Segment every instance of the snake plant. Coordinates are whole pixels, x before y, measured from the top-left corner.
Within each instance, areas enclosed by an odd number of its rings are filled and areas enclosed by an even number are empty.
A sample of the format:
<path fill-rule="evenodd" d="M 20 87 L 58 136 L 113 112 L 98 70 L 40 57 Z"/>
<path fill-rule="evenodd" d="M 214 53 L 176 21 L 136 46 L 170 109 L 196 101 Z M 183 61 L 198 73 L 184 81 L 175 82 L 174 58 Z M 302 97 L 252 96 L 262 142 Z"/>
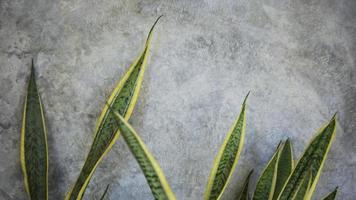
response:
<path fill-rule="evenodd" d="M 100 162 L 110 150 L 115 142 L 121 134 L 130 151 L 138 163 L 146 179 L 154 198 L 158 200 L 175 200 L 176 198 L 168 183 L 162 170 L 140 136 L 128 122 L 137 101 L 144 74 L 146 68 L 152 32 L 160 16 L 149 31 L 143 51 L 127 70 L 107 100 L 99 117 L 94 133 L 94 138 L 86 159 L 77 179 L 67 194 L 64 200 L 81 200 L 91 178 Z M 292 143 L 289 139 L 279 143 L 274 154 L 261 173 L 257 181 L 256 187 L 251 198 L 249 185 L 252 175 L 252 169 L 245 179 L 241 192 L 236 198 L 240 200 L 310 200 L 314 192 L 335 134 L 336 126 L 336 114 L 314 137 L 297 163 L 294 162 Z M 34 65 L 33 61 L 24 105 L 21 134 L 21 142 L 20 157 L 24 180 L 25 188 L 31 200 L 48 200 L 48 156 L 47 133 L 44 108 L 36 85 Z M 228 133 L 216 156 L 208 179 L 204 196 L 204 200 L 214 200 L 221 199 L 236 167 L 243 148 L 244 140 L 246 133 L 246 113 L 247 95 L 242 104 L 241 110 Z M 336 198 L 337 189 L 327 195 L 323 200 L 332 200 Z M 108 185 L 99 199 L 105 199 L 109 189 Z"/>
<path fill-rule="evenodd" d="M 262 172 L 257 182 L 252 198 L 249 197 L 248 188 L 248 183 L 251 175 L 251 171 L 246 181 L 242 190 L 236 199 L 271 200 L 310 200 L 313 194 L 336 131 L 336 113 L 329 122 L 319 130 L 306 149 L 304 153 L 296 164 L 294 164 L 292 145 L 289 139 L 284 142 L 279 144 L 274 154 Z M 241 149 L 237 147 L 242 147 L 244 134 L 246 98 L 242 106 L 242 110 L 240 114 L 221 147 L 215 160 L 208 182 L 206 190 L 205 200 L 212 200 L 221 199 L 233 171 L 235 167 L 231 167 L 237 163 Z M 336 190 L 324 199 L 336 199 Z"/>
<path fill-rule="evenodd" d="M 116 86 L 107 101 L 108 106 L 105 104 L 97 123 L 94 134 L 94 139 L 83 167 L 75 183 L 66 196 L 65 200 L 78 200 L 82 199 L 88 184 L 95 170 L 100 162 L 110 150 L 120 134 L 119 127 L 114 111 L 123 116 L 127 120 L 130 118 L 136 103 L 142 83 L 144 74 L 146 68 L 151 39 L 153 30 L 160 17 L 155 22 L 149 31 L 143 51 L 131 65 Z M 24 106 L 21 134 L 21 142 L 20 157 L 24 179 L 25 188 L 31 200 L 48 200 L 48 164 L 47 135 L 44 112 L 40 97 L 35 80 L 35 69 L 33 61 Z M 102 196 L 104 198 L 108 190 L 108 186 Z M 146 162 L 153 162 L 151 159 Z"/>
<path fill-rule="evenodd" d="M 290 141 L 288 140 L 278 147 L 276 151 L 259 177 L 252 199 L 255 200 L 275 200 L 273 199 L 282 200 L 310 200 L 314 192 L 326 158 L 335 134 L 336 126 L 336 116 L 334 116 L 327 125 L 320 129 L 320 130 L 312 140 L 295 166 L 293 166 L 293 154 Z M 327 199 L 336 199 L 336 190 L 329 195 Z"/>
<path fill-rule="evenodd" d="M 47 133 L 43 107 L 36 83 L 35 77 L 34 63 L 32 59 L 31 74 L 29 80 L 27 92 L 25 99 L 21 132 L 21 140 L 20 157 L 24 180 L 25 188 L 28 194 L 31 199 L 48 199 L 48 156 Z"/>

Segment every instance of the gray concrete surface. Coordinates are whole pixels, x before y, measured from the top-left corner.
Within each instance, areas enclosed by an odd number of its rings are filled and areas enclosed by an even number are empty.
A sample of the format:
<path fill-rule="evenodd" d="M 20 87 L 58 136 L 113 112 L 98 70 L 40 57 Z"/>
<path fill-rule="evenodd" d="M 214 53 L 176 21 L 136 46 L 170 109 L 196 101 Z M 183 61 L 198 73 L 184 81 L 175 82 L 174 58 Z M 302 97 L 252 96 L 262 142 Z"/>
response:
<path fill-rule="evenodd" d="M 247 112 L 247 139 L 241 160 L 223 199 L 233 199 L 249 169 L 255 167 L 254 184 L 261 169 L 267 162 L 280 139 L 291 138 L 294 144 L 295 156 L 299 157 L 304 147 L 318 128 L 330 118 L 335 111 L 339 111 L 339 128 L 315 195 L 316 199 L 337 186 L 341 186 L 339 199 L 350 200 L 355 198 L 356 180 L 356 0 L 203 0 L 164 1 L 110 0 L 98 1 L 66 0 L 56 1 L 34 0 L 0 0 L 0 199 L 26 199 L 19 162 L 19 146 L 21 114 L 31 57 L 35 59 L 39 89 L 45 106 L 49 132 L 50 175 L 49 188 L 50 199 L 62 199 L 79 172 L 92 140 L 93 129 L 105 99 L 130 63 L 140 52 L 149 28 L 157 16 L 165 14 L 155 30 L 150 58 L 138 104 L 130 121 L 140 134 L 161 165 L 178 199 L 202 199 L 207 179 L 214 157 L 239 109 L 244 96 L 251 89 Z M 90 200 L 98 196 L 110 182 L 109 199 L 152 199 L 150 191 L 136 162 L 121 138 L 95 173 L 85 197 Z"/>

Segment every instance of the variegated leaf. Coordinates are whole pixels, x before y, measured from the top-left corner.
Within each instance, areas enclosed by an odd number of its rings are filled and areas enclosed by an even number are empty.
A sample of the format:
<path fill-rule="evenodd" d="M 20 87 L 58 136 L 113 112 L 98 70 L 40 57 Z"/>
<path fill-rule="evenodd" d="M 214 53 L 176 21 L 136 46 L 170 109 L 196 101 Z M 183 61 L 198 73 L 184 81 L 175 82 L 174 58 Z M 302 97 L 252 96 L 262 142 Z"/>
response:
<path fill-rule="evenodd" d="M 116 117 L 118 126 L 121 133 L 132 154 L 133 154 L 145 176 L 153 195 L 156 200 L 176 200 L 175 196 L 170 187 L 166 179 L 162 170 L 157 162 L 149 151 L 145 144 L 138 134 L 135 131 L 118 112 L 114 112 Z"/>
<path fill-rule="evenodd" d="M 108 105 L 105 105 L 103 110 L 99 118 L 95 131 L 95 137 L 90 150 L 83 167 L 73 187 L 67 195 L 65 200 L 80 200 L 83 196 L 86 188 L 97 166 L 103 158 L 109 151 L 119 136 L 118 126 L 115 122 L 115 118 L 113 112 L 108 109 Z M 151 36 L 153 29 L 159 18 L 158 18 L 152 27 L 148 35 L 144 49 L 136 61 L 130 66 L 128 70 L 115 88 L 107 101 L 114 111 L 116 111 L 127 119 L 129 119 L 136 103 L 142 82 L 147 62 L 148 54 L 150 46 Z"/>
<path fill-rule="evenodd" d="M 278 162 L 280 153 L 283 148 L 284 144 L 280 145 L 278 145 L 278 147 L 274 154 L 263 171 L 257 183 L 256 188 L 253 195 L 253 200 L 267 200 L 272 199 L 274 193 L 276 180 L 277 180 L 277 174 Z"/>
<path fill-rule="evenodd" d="M 247 95 L 243 103 L 241 111 L 238 117 L 226 137 L 223 144 L 220 149 L 218 154 L 215 159 L 214 163 L 208 182 L 206 190 L 204 200 L 211 200 L 220 199 L 229 181 L 240 156 L 242 149 L 244 141 L 245 133 L 245 124 L 246 126 L 245 117 L 245 110 L 246 102 L 248 95 Z"/>
<path fill-rule="evenodd" d="M 40 96 L 38 92 L 35 77 L 34 63 L 32 62 L 31 74 L 28 85 L 27 93 L 24 105 L 23 117 L 21 133 L 21 148 L 20 153 L 22 169 L 24 177 L 25 188 L 31 200 L 43 200 L 48 199 L 48 159 L 47 136 L 47 132 L 45 124 L 45 118 Z"/>
<path fill-rule="evenodd" d="M 315 189 L 317 183 L 332 142 L 335 135 L 336 127 L 336 116 L 334 116 L 329 123 L 320 130 L 307 148 L 288 179 L 281 192 L 278 198 L 280 200 L 288 200 L 292 198 L 295 194 L 301 183 L 303 178 L 308 171 L 310 169 L 312 174 L 311 181 L 311 185 L 310 190 L 306 199 L 310 199 Z"/>
<path fill-rule="evenodd" d="M 287 139 L 282 148 L 279 157 L 278 162 L 277 173 L 277 177 L 275 187 L 274 189 L 273 200 L 277 199 L 283 186 L 286 182 L 292 171 L 294 162 L 293 157 L 292 145 L 289 139 Z"/>
<path fill-rule="evenodd" d="M 302 181 L 297 190 L 297 191 L 292 199 L 293 200 L 304 200 L 306 197 L 309 191 L 309 189 L 311 185 L 311 181 L 312 175 L 310 170 L 306 173 Z"/>

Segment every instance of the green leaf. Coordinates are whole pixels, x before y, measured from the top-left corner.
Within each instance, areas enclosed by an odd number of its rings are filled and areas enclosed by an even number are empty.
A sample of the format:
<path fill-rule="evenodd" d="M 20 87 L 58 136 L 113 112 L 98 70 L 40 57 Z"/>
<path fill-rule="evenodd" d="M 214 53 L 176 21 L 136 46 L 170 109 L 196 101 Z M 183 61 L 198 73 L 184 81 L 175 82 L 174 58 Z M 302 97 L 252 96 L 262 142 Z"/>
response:
<path fill-rule="evenodd" d="M 108 105 L 105 105 L 97 123 L 95 131 L 95 137 L 90 150 L 83 167 L 74 185 L 65 198 L 67 200 L 78 200 L 82 199 L 86 188 L 97 166 L 109 151 L 119 136 L 118 126 L 115 122 L 115 118 L 113 112 L 108 109 Z M 113 91 L 107 102 L 111 106 L 113 110 L 119 112 L 119 114 L 125 117 L 125 119 L 129 119 L 136 103 L 142 82 L 147 62 L 148 54 L 150 46 L 151 36 L 154 27 L 160 18 L 160 16 L 151 28 L 146 41 L 145 48 L 138 58 L 130 67 Z"/>
<path fill-rule="evenodd" d="M 110 184 L 108 184 L 105 189 L 104 192 L 101 197 L 100 200 L 104 200 L 105 197 L 107 193 L 110 186 Z"/>
<path fill-rule="evenodd" d="M 336 127 L 336 115 L 334 115 L 330 122 L 325 126 L 317 133 L 315 138 L 313 139 L 294 169 L 287 182 L 284 186 L 278 198 L 280 200 L 288 200 L 295 195 L 301 183 L 303 178 L 310 168 L 312 174 L 311 181 L 312 182 L 310 190 L 306 199 L 310 199 L 315 189 L 317 183 L 332 142 L 335 135 Z"/>
<path fill-rule="evenodd" d="M 273 199 L 274 200 L 276 200 L 281 191 L 283 186 L 286 182 L 292 171 L 294 162 L 293 157 L 292 145 L 289 139 L 287 139 L 282 148 L 279 157 L 278 161 L 277 174 L 277 178 L 274 190 Z"/>
<path fill-rule="evenodd" d="M 246 121 L 245 123 L 245 108 L 246 102 L 248 95 L 247 95 L 243 103 L 241 111 L 238 117 L 226 137 L 223 144 L 220 149 L 218 154 L 215 159 L 214 163 L 208 182 L 206 190 L 204 200 L 211 200 L 220 199 L 231 177 L 233 171 L 236 166 L 240 156 L 244 142 Z"/>
<path fill-rule="evenodd" d="M 27 93 L 24 105 L 23 117 L 21 133 L 21 151 L 20 149 L 21 164 L 24 177 L 25 188 L 30 198 L 34 200 L 42 199 L 40 200 L 48 199 L 48 159 L 47 136 L 47 130 L 46 130 L 44 113 L 40 97 L 36 86 L 34 64 L 32 59 L 31 73 L 28 85 Z"/>
<path fill-rule="evenodd" d="M 246 178 L 240 194 L 237 199 L 238 200 L 247 200 L 251 199 L 249 197 L 248 187 L 251 175 L 252 175 L 253 171 L 254 170 L 251 170 Z"/>
<path fill-rule="evenodd" d="M 309 191 L 309 189 L 311 185 L 311 181 L 312 175 L 310 170 L 306 173 L 297 191 L 292 199 L 293 200 L 304 200 L 307 195 Z"/>
<path fill-rule="evenodd" d="M 338 187 L 337 187 L 333 190 L 335 191 L 333 191 L 327 195 L 327 196 L 322 199 L 323 200 L 335 200 L 337 195 L 338 189 Z"/>
<path fill-rule="evenodd" d="M 153 195 L 156 200 L 176 200 L 175 196 L 170 187 L 164 175 L 164 174 L 159 165 L 153 156 L 149 151 L 145 144 L 140 137 L 126 120 L 117 112 L 114 113 L 116 117 L 118 126 L 121 133 L 132 154 L 133 154 L 145 176 Z"/>
<path fill-rule="evenodd" d="M 283 149 L 284 144 L 280 145 L 278 145 L 278 147 L 274 154 L 263 171 L 257 183 L 256 188 L 253 195 L 253 200 L 265 200 L 272 199 L 274 193 L 277 177 L 277 170 L 279 157 L 282 147 Z"/>

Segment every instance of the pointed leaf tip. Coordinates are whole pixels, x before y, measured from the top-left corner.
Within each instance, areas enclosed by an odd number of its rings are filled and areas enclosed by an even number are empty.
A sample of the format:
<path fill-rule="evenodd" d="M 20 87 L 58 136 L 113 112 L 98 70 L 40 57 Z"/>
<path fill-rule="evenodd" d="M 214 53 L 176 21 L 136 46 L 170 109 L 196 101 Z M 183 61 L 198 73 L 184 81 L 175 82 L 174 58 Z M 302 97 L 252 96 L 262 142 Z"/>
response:
<path fill-rule="evenodd" d="M 150 33 L 147 37 L 144 49 L 131 65 L 117 84 L 108 98 L 106 104 L 109 104 L 110 106 L 105 105 L 99 117 L 94 133 L 94 139 L 90 148 L 90 149 L 80 173 L 73 186 L 66 195 L 66 200 L 74 200 L 82 198 L 89 183 L 98 165 L 110 150 L 120 134 L 116 123 L 111 123 L 115 119 L 115 115 L 111 110 L 115 110 L 127 120 L 130 118 L 138 98 L 143 79 L 148 57 L 148 52 L 150 48 L 150 41 L 151 37 Z"/>
<path fill-rule="evenodd" d="M 31 79 L 34 78 L 35 74 L 34 76 L 35 72 L 34 61 L 34 59 L 32 59 L 31 64 L 31 68 L 30 77 Z"/>
<path fill-rule="evenodd" d="M 245 128 L 246 124 L 245 117 L 245 106 L 243 103 L 240 113 L 236 119 L 233 125 L 230 129 L 222 145 L 221 146 L 217 155 L 215 158 L 214 163 L 212 167 L 206 188 L 204 196 L 204 200 L 213 200 L 220 199 L 226 188 L 231 178 L 233 172 L 238 162 L 243 147 L 245 135 Z"/>
<path fill-rule="evenodd" d="M 276 148 L 276 150 L 280 148 L 280 147 L 283 142 L 284 141 L 280 140 Z"/>
<path fill-rule="evenodd" d="M 251 169 L 248 174 L 246 178 L 245 179 L 243 186 L 239 195 L 238 196 L 237 200 L 247 200 L 251 199 L 249 197 L 249 189 L 248 189 L 250 178 L 253 172 L 253 169 Z"/>
<path fill-rule="evenodd" d="M 321 128 L 315 135 L 299 160 L 292 173 L 288 179 L 287 183 L 283 187 L 283 189 L 278 198 L 278 200 L 285 200 L 289 199 L 296 194 L 297 191 L 303 176 L 306 172 L 307 167 L 311 169 L 313 173 L 311 177 L 311 185 L 308 192 L 306 199 L 310 199 L 311 198 L 316 187 L 318 181 L 332 142 L 334 138 L 336 131 L 336 121 L 334 116 L 329 123 Z"/>
<path fill-rule="evenodd" d="M 149 38 L 153 30 L 158 22 L 163 16 L 164 15 L 160 15 L 155 21 L 151 28 L 149 32 L 148 37 Z"/>
<path fill-rule="evenodd" d="M 248 91 L 247 96 L 246 94 L 245 98 L 243 102 L 243 105 L 245 105 L 250 94 L 250 91 Z"/>
<path fill-rule="evenodd" d="M 326 195 L 322 200 L 335 200 L 338 192 L 338 187 L 336 187 L 333 191 Z"/>
<path fill-rule="evenodd" d="M 34 72 L 34 63 L 32 59 L 31 73 L 28 81 L 27 92 L 24 104 L 22 119 L 20 155 L 21 165 L 23 173 L 26 191 L 31 199 L 48 199 L 48 159 L 47 136 L 47 132 L 45 123 L 44 110 L 41 102 L 40 95 L 37 88 Z"/>
<path fill-rule="evenodd" d="M 332 121 L 337 119 L 338 113 L 339 112 L 335 112 L 331 120 Z"/>

